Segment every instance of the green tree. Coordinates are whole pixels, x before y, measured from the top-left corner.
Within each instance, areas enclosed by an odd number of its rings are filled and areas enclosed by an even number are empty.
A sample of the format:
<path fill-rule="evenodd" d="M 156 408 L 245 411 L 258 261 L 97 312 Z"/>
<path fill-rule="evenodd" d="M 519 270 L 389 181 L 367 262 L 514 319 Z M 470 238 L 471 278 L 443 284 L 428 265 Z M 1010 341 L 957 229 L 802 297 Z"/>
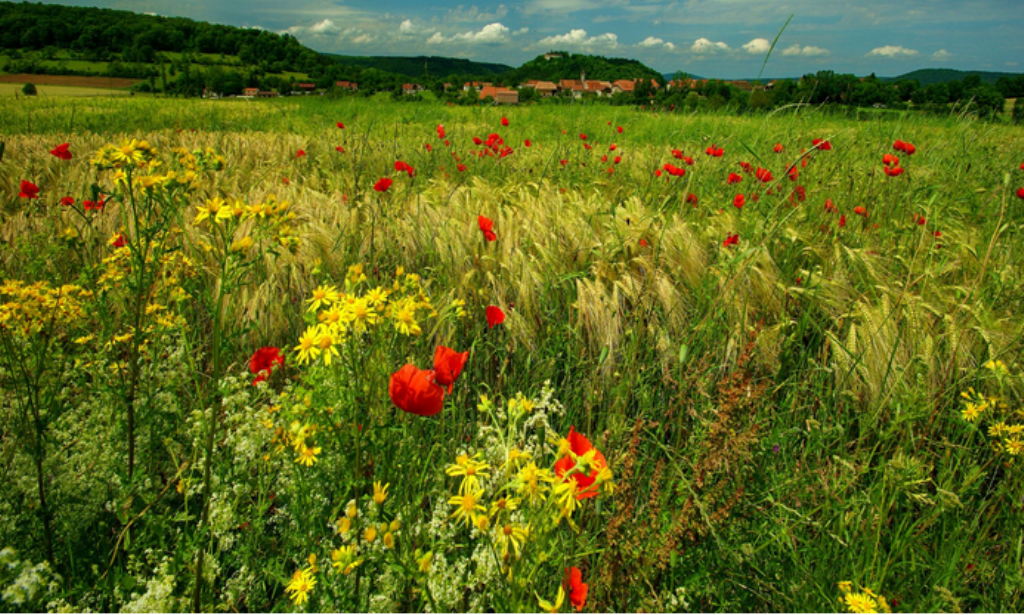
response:
<path fill-rule="evenodd" d="M 27 96 L 33 96 L 37 95 L 37 90 L 35 84 L 31 83 L 25 83 L 22 89 L 22 93 Z"/>

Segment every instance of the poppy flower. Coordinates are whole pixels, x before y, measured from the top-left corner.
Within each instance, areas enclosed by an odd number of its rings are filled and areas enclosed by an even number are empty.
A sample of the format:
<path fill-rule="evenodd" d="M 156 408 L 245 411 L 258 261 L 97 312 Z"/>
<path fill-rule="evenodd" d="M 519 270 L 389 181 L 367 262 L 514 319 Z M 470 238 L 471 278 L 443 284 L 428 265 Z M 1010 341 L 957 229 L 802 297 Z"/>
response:
<path fill-rule="evenodd" d="M 738 174 L 734 173 L 730 173 L 728 177 L 727 184 L 732 185 L 730 184 L 735 184 L 741 182 L 743 178 Z"/>
<path fill-rule="evenodd" d="M 613 143 L 609 146 L 609 151 L 615 151 L 617 148 L 617 144 Z"/>
<path fill-rule="evenodd" d="M 688 157 L 684 156 L 682 159 L 687 165 L 692 166 L 694 165 L 694 161 L 692 157 Z"/>
<path fill-rule="evenodd" d="M 739 165 L 744 171 L 748 173 L 752 172 L 752 165 L 748 162 L 742 161 L 738 163 L 740 164 Z"/>
<path fill-rule="evenodd" d="M 685 156 L 684 155 L 682 151 L 678 149 L 673 149 L 671 153 L 672 153 L 673 157 L 678 158 L 676 159 L 681 159 Z"/>
<path fill-rule="evenodd" d="M 458 171 L 463 172 L 467 171 L 467 166 L 462 163 L 458 163 L 457 166 Z"/>
<path fill-rule="evenodd" d="M 573 456 L 580 457 L 594 450 L 593 461 L 591 465 L 589 475 L 578 472 L 572 474 L 568 477 L 575 482 L 577 486 L 576 498 L 579 500 L 594 497 L 599 494 L 595 482 L 600 470 L 607 467 L 607 462 L 603 454 L 594 447 L 586 437 L 575 431 L 574 427 L 570 427 L 570 431 L 566 439 L 569 445 L 572 454 L 567 454 L 556 462 L 554 467 L 556 475 L 560 480 L 578 464 Z"/>
<path fill-rule="evenodd" d="M 828 198 L 825 204 L 825 211 L 832 213 L 834 213 L 837 211 L 837 207 L 833 203 L 832 199 Z"/>
<path fill-rule="evenodd" d="M 645 238 L 641 238 L 640 242 L 639 242 L 641 247 L 648 247 L 649 245 L 649 243 Z"/>
<path fill-rule="evenodd" d="M 40 188 L 33 183 L 26 180 L 22 180 L 20 186 L 19 198 L 24 198 L 33 199 L 39 197 Z"/>
<path fill-rule="evenodd" d="M 503 311 L 499 307 L 493 306 L 488 306 L 486 309 L 486 318 L 489 328 L 493 328 L 495 326 L 504 322 L 506 317 Z"/>
<path fill-rule="evenodd" d="M 336 148 L 335 148 L 337 152 L 344 153 L 345 151 L 344 147 L 342 146 L 336 146 Z"/>
<path fill-rule="evenodd" d="M 413 167 L 407 163 L 400 160 L 395 162 L 395 172 L 406 172 L 410 178 L 416 173 Z"/>
<path fill-rule="evenodd" d="M 742 209 L 745 204 L 745 198 L 743 194 L 738 194 L 734 199 L 733 205 L 738 209 Z"/>
<path fill-rule="evenodd" d="M 673 176 L 680 177 L 684 176 L 686 172 L 685 169 L 680 168 L 673 165 L 667 162 L 663 167 L 663 169 Z"/>
<path fill-rule="evenodd" d="M 302 157 L 306 155 L 306 153 L 303 149 L 299 149 L 296 154 L 296 158 L 298 158 Z"/>
<path fill-rule="evenodd" d="M 474 144 L 478 146 L 483 144 L 483 140 L 478 137 L 474 136 L 473 139 Z"/>
<path fill-rule="evenodd" d="M 565 159 L 561 159 L 560 162 L 561 166 L 565 167 L 568 163 L 569 162 Z"/>
<path fill-rule="evenodd" d="M 429 143 L 425 143 L 424 146 L 428 153 L 432 153 L 433 149 L 432 145 Z"/>
<path fill-rule="evenodd" d="M 774 179 L 770 171 L 762 168 L 758 167 L 755 174 L 756 178 L 764 183 L 769 183 Z"/>
<path fill-rule="evenodd" d="M 282 180 L 283 184 L 286 185 L 290 185 L 290 181 L 289 178 L 285 177 L 283 177 Z"/>
<path fill-rule="evenodd" d="M 734 234 L 728 236 L 723 242 L 723 247 L 729 247 L 733 245 L 738 245 L 739 238 L 739 234 Z"/>
<path fill-rule="evenodd" d="M 854 213 L 863 217 L 867 218 L 867 214 L 866 209 L 862 206 L 856 206 L 853 210 Z"/>
<path fill-rule="evenodd" d="M 655 172 L 655 176 L 658 177 L 662 177 L 662 170 L 660 169 L 656 169 Z"/>
<path fill-rule="evenodd" d="M 391 186 L 393 182 L 390 178 L 381 178 L 374 184 L 374 190 L 378 192 L 386 192 Z"/>
<path fill-rule="evenodd" d="M 443 125 L 439 124 L 436 129 L 439 140 L 441 140 L 445 139 L 446 135 L 446 133 L 445 129 Z"/>
<path fill-rule="evenodd" d="M 602 156 L 601 161 L 602 163 L 606 163 L 608 159 L 608 158 L 607 154 L 606 154 Z"/>
<path fill-rule="evenodd" d="M 389 395 L 393 403 L 403 411 L 420 416 L 433 416 L 439 413 L 443 407 L 444 389 L 435 382 L 435 372 L 431 370 L 422 370 L 411 364 L 406 364 L 399 370 L 391 375 L 389 386 Z"/>
<path fill-rule="evenodd" d="M 918 225 L 922 226 L 926 224 L 926 217 L 915 214 L 915 219 Z"/>
<path fill-rule="evenodd" d="M 686 198 L 687 203 L 689 203 L 696 207 L 698 203 L 698 196 L 692 193 L 689 193 Z"/>
<path fill-rule="evenodd" d="M 123 234 L 118 234 L 111 243 L 110 245 L 116 248 L 120 248 L 125 246 L 126 242 Z"/>
<path fill-rule="evenodd" d="M 588 138 L 586 134 L 582 133 L 580 133 L 579 138 L 584 141 L 586 141 Z"/>
<path fill-rule="evenodd" d="M 803 202 L 806 198 L 806 192 L 804 186 L 795 186 L 794 192 L 798 201 Z"/>
<path fill-rule="evenodd" d="M 584 148 L 589 151 L 592 150 L 592 146 L 588 143 L 584 143 Z"/>
<path fill-rule="evenodd" d="M 623 127 L 621 126 L 617 126 L 617 132 L 621 134 L 622 132 L 623 134 Z"/>
<path fill-rule="evenodd" d="M 506 117 L 502 116 L 501 120 L 501 124 L 504 128 L 509 126 L 509 121 Z"/>
<path fill-rule="evenodd" d="M 621 156 L 617 156 L 613 159 L 613 163 L 617 165 L 621 162 Z"/>
<path fill-rule="evenodd" d="M 469 351 L 459 353 L 450 348 L 443 346 L 437 346 L 435 351 L 434 362 L 435 382 L 443 387 L 447 386 L 450 395 L 454 381 L 459 377 L 468 359 Z"/>
<path fill-rule="evenodd" d="M 275 367 L 280 366 L 284 366 L 285 361 L 278 347 L 262 347 L 255 351 L 250 360 L 250 371 L 257 376 L 253 381 L 253 385 L 267 380 Z"/>
<path fill-rule="evenodd" d="M 846 225 L 846 219 L 845 214 L 842 214 L 839 223 L 839 227 L 845 227 Z"/>
<path fill-rule="evenodd" d="M 831 150 L 832 148 L 830 141 L 821 139 L 814 139 L 811 145 L 823 151 Z"/>
<path fill-rule="evenodd" d="M 69 143 L 62 143 L 49 152 L 54 156 L 64 160 L 69 160 L 73 157 L 69 150 Z"/>
<path fill-rule="evenodd" d="M 791 167 L 788 172 L 788 176 L 791 181 L 796 181 L 799 177 L 799 173 L 796 169 L 795 167 Z"/>
<path fill-rule="evenodd" d="M 60 201 L 60 204 L 64 206 L 70 206 L 74 204 L 74 198 L 70 196 L 65 196 L 67 197 L 63 197 Z"/>
<path fill-rule="evenodd" d="M 493 221 L 482 215 L 478 215 L 478 224 L 480 229 L 483 233 L 486 241 L 491 242 L 495 241 L 497 237 L 493 230 Z"/>
<path fill-rule="evenodd" d="M 784 146 L 780 143 L 778 143 L 774 145 L 773 150 L 775 153 L 782 153 L 784 150 Z"/>
<path fill-rule="evenodd" d="M 1024 187 L 1022 187 L 1017 190 L 1016 194 L 1018 198 L 1024 199 Z"/>
<path fill-rule="evenodd" d="M 894 141 L 893 148 L 893 149 L 897 151 L 904 151 L 904 147 L 905 145 L 903 141 L 898 139 Z"/>
<path fill-rule="evenodd" d="M 528 139 L 527 138 L 524 142 L 524 146 L 527 147 L 531 147 L 531 141 Z"/>
<path fill-rule="evenodd" d="M 101 211 L 105 204 L 105 200 L 101 198 L 96 201 L 87 200 L 83 200 L 83 206 L 86 211 Z"/>
<path fill-rule="evenodd" d="M 569 592 L 569 596 L 570 602 L 577 611 L 582 610 L 585 605 L 589 587 L 582 580 L 582 573 L 576 566 L 566 569 L 566 577 L 565 584 Z"/>
<path fill-rule="evenodd" d="M 894 177 L 901 175 L 905 170 L 901 167 L 891 167 L 887 166 L 883 168 L 884 173 L 889 176 Z"/>
<path fill-rule="evenodd" d="M 899 166 L 899 158 L 892 154 L 887 153 L 883 154 L 882 161 L 884 165 L 891 166 Z"/>
<path fill-rule="evenodd" d="M 342 122 L 337 122 L 336 126 L 340 129 L 344 129 L 345 127 L 344 123 Z"/>

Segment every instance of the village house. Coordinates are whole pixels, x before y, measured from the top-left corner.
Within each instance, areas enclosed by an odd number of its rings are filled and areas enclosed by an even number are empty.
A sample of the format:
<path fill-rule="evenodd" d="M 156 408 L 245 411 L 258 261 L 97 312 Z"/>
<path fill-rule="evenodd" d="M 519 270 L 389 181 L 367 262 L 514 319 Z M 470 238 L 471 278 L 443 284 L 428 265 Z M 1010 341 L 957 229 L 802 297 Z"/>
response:
<path fill-rule="evenodd" d="M 519 86 L 522 87 L 528 87 L 533 88 L 539 92 L 540 96 L 545 98 L 553 96 L 558 91 L 558 87 L 555 83 L 547 81 L 531 80 Z"/>
<path fill-rule="evenodd" d="M 341 81 L 336 81 L 335 87 L 339 89 L 347 90 L 353 92 L 358 91 L 358 85 L 356 82 L 352 82 L 345 80 Z"/>
<path fill-rule="evenodd" d="M 414 83 L 406 83 L 402 85 L 402 93 L 405 95 L 413 95 L 423 91 L 425 89 L 420 84 Z"/>
<path fill-rule="evenodd" d="M 279 92 L 272 90 L 268 90 L 266 91 L 258 91 L 255 97 L 262 98 L 267 98 L 276 97 L 280 96 Z"/>
<path fill-rule="evenodd" d="M 472 89 L 478 92 L 484 88 L 493 86 L 493 82 L 480 82 L 474 81 L 472 82 L 466 82 L 463 87 L 463 91 L 468 91 Z"/>
<path fill-rule="evenodd" d="M 479 94 L 481 100 L 489 96 L 493 99 L 496 104 L 518 104 L 519 100 L 519 92 L 505 87 L 499 87 L 489 86 L 481 89 Z"/>
<path fill-rule="evenodd" d="M 243 96 L 248 97 L 253 97 L 257 96 L 259 92 L 259 88 L 252 87 L 248 87 L 243 90 Z"/>
<path fill-rule="evenodd" d="M 299 82 L 294 84 L 293 89 L 293 94 L 297 92 L 304 94 L 310 94 L 315 92 L 316 88 L 316 84 L 309 82 Z"/>

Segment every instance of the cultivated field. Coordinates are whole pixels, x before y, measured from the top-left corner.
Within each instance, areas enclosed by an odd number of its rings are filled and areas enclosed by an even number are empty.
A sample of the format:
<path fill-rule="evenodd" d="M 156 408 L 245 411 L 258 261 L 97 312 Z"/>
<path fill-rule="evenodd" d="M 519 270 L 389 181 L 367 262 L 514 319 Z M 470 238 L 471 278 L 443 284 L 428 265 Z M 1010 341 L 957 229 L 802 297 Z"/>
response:
<path fill-rule="evenodd" d="M 32 83 L 38 85 L 44 85 L 91 88 L 106 88 L 110 89 L 127 88 L 139 83 L 139 79 L 131 79 L 107 77 L 74 76 L 62 75 L 7 74 L 6 74 L 2 74 L 0 78 L 0 83 L 10 83 L 19 84 Z"/>
<path fill-rule="evenodd" d="M 0 118 L 4 146 L 0 170 L 0 545 L 2 604 L 10 609 L 286 611 L 1020 611 L 1024 606 L 1022 315 L 1024 311 L 1024 131 L 1020 127 L 892 113 L 861 122 L 798 107 L 756 116 L 684 115 L 608 106 L 466 107 L 318 98 L 264 101 L 110 100 L 7 100 Z"/>

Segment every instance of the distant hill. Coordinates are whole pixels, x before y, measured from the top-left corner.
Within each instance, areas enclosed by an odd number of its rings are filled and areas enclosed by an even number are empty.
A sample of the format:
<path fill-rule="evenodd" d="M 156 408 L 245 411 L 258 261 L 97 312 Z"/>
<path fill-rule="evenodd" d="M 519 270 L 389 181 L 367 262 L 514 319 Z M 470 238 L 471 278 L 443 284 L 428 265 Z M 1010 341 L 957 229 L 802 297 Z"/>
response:
<path fill-rule="evenodd" d="M 334 54 L 324 54 L 340 64 L 348 66 L 357 66 L 376 69 L 413 78 L 428 76 L 435 78 L 454 75 L 487 76 L 496 75 L 510 71 L 514 68 L 504 64 L 476 62 L 464 59 L 430 56 L 403 57 L 379 56 L 350 56 Z"/>
<path fill-rule="evenodd" d="M 516 69 L 499 76 L 507 84 L 517 84 L 530 79 L 553 81 L 561 79 L 579 79 L 582 72 L 587 79 L 604 80 L 631 79 L 640 78 L 655 79 L 661 83 L 665 76 L 636 60 L 623 58 L 608 58 L 601 56 L 582 54 L 572 54 L 564 52 L 555 52 L 539 56 Z"/>
<path fill-rule="evenodd" d="M 953 81 L 962 81 L 964 77 L 973 74 L 978 75 L 983 83 L 994 84 L 1002 77 L 1015 78 L 1022 75 L 1022 73 L 992 72 L 982 71 L 964 71 L 952 69 L 920 69 L 895 77 L 881 77 L 879 81 L 892 82 L 904 80 L 916 80 L 922 86 Z"/>
<path fill-rule="evenodd" d="M 676 73 L 663 73 L 662 75 L 664 83 L 673 80 Z M 689 73 L 685 73 L 689 78 L 695 80 L 702 80 L 707 78 L 695 74 Z"/>

